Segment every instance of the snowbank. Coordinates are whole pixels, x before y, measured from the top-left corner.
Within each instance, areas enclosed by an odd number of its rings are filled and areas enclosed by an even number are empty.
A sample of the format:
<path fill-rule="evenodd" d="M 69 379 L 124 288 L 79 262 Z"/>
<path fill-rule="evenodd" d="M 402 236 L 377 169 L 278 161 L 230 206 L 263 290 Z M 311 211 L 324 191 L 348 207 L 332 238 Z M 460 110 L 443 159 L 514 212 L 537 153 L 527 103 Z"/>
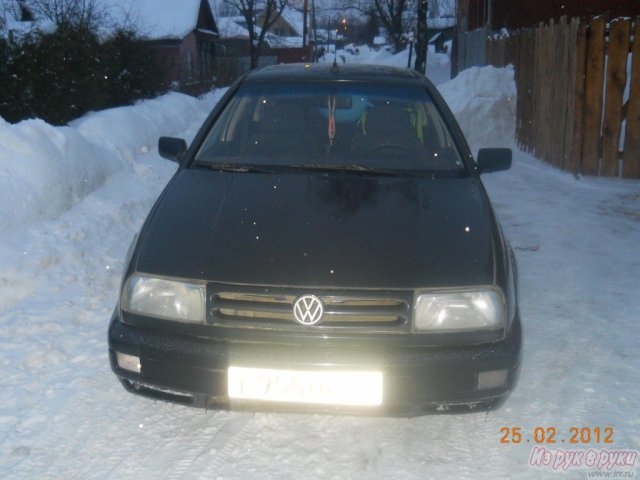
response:
<path fill-rule="evenodd" d="M 69 127 L 53 127 L 41 120 L 26 120 L 14 126 L 0 120 L 0 230 L 4 231 L 18 225 L 28 223 L 40 218 L 53 218 L 92 191 L 103 182 L 106 177 L 120 167 L 118 160 L 106 151 L 95 146 L 74 129 Z"/>
<path fill-rule="evenodd" d="M 212 94 L 202 100 L 176 93 L 172 93 L 153 100 L 145 101 L 133 106 L 116 108 L 88 114 L 64 127 L 54 127 L 38 119 L 28 120 L 15 124 L 9 124 L 0 118 L 0 231 L 6 231 L 37 220 L 54 218 L 103 184 L 106 178 L 123 168 L 137 156 L 154 148 L 160 135 L 172 135 L 185 131 L 193 121 L 202 122 L 202 111 L 215 103 L 221 94 Z"/>
<path fill-rule="evenodd" d="M 498 68 L 491 66 L 475 67 L 462 71 L 453 79 L 437 86 L 456 117 L 473 151 L 483 147 L 513 146 L 515 137 L 516 91 L 513 66 Z"/>
<path fill-rule="evenodd" d="M 199 99 L 178 93 L 171 93 L 153 100 L 141 102 L 134 106 L 117 108 L 91 113 L 69 124 L 83 136 L 95 144 L 115 151 L 124 158 L 129 160 L 140 153 L 141 149 L 149 149 L 157 144 L 159 132 L 180 132 L 186 130 L 193 115 L 199 111 Z"/>

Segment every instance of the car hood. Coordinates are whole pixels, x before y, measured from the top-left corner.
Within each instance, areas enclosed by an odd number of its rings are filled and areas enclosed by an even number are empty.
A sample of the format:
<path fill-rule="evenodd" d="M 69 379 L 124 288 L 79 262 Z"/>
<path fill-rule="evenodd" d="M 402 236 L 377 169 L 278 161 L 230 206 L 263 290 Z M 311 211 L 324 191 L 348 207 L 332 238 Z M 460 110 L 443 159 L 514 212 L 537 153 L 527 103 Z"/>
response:
<path fill-rule="evenodd" d="M 497 233 L 490 205 L 478 178 L 457 178 L 445 179 L 299 171 L 280 173 L 247 173 L 223 172 L 200 169 L 186 169 L 178 172 L 166 189 L 150 215 L 140 237 L 135 257 L 135 269 L 140 272 L 221 282 L 260 285 L 371 288 L 416 288 L 494 284 L 494 237 Z"/>

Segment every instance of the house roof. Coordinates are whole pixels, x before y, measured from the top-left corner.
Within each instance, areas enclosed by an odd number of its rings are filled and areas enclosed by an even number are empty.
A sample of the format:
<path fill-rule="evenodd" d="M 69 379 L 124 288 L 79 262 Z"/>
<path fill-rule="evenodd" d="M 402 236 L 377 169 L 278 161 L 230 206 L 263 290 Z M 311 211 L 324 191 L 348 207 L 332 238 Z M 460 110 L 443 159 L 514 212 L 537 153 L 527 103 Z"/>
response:
<path fill-rule="evenodd" d="M 268 33 L 265 38 L 271 48 L 301 48 L 303 41 L 302 36 L 290 36 L 288 37 L 276 35 L 277 34 Z"/>
<path fill-rule="evenodd" d="M 53 32 L 57 29 L 55 25 L 52 21 L 47 20 L 21 21 L 19 17 L 19 11 L 16 3 L 8 0 L 0 0 L 0 37 L 6 36 L 10 32 L 14 34 L 21 35 L 26 34 L 32 31 Z"/>
<path fill-rule="evenodd" d="M 142 33 L 151 39 L 181 39 L 197 28 L 201 4 L 204 3 L 205 8 L 210 8 L 209 3 L 205 0 L 99 0 L 112 7 L 114 16 L 123 15 L 129 15 L 133 21 L 139 25 Z"/>
<path fill-rule="evenodd" d="M 455 26 L 456 22 L 456 17 L 436 17 L 434 18 L 427 18 L 427 24 L 429 29 L 444 29 L 449 28 Z"/>
<path fill-rule="evenodd" d="M 245 20 L 241 17 L 236 17 L 218 17 L 217 22 L 220 38 L 242 38 L 249 39 L 249 33 L 247 29 L 240 24 Z"/>
<path fill-rule="evenodd" d="M 304 16 L 302 12 L 294 9 L 290 7 L 285 7 L 281 14 L 282 19 L 286 21 L 292 28 L 296 32 L 297 36 L 302 36 L 303 32 L 303 28 Z"/>
<path fill-rule="evenodd" d="M 206 25 L 199 25 L 201 5 L 210 11 L 210 6 L 208 0 L 97 0 L 97 5 L 106 9 L 107 13 L 114 19 L 116 23 L 130 22 L 139 29 L 141 34 L 152 40 L 167 39 L 181 39 L 196 29 L 215 32 L 216 25 L 212 13 Z M 8 29 L 16 31 L 24 31 L 33 28 L 43 29 L 49 22 L 42 19 L 36 19 L 36 22 L 20 22 L 15 17 L 16 8 L 12 0 L 0 1 L 0 16 L 6 20 Z"/>
<path fill-rule="evenodd" d="M 217 22 L 220 38 L 225 39 L 249 39 L 249 33 L 245 25 L 245 19 L 241 16 L 235 16 L 231 17 L 218 17 Z M 302 47 L 302 36 L 295 36 L 285 37 L 268 32 L 264 40 L 269 47 L 274 48 L 298 48 Z M 259 26 L 257 30 L 259 33 Z"/>

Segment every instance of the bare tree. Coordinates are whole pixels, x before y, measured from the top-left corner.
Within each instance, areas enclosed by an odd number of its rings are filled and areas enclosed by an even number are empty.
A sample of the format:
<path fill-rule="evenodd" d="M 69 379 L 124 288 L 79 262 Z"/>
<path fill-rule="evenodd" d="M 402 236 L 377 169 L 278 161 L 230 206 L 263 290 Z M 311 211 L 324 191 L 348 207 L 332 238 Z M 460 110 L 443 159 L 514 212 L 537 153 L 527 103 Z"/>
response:
<path fill-rule="evenodd" d="M 69 25 L 90 30 L 94 30 L 103 25 L 108 17 L 106 7 L 98 0 L 30 0 L 30 6 L 34 13 L 38 16 L 46 18 L 58 25 Z"/>
<path fill-rule="evenodd" d="M 393 45 L 395 53 L 402 50 L 406 43 L 406 34 L 412 30 L 413 17 L 409 13 L 412 9 L 414 0 L 374 0 L 374 5 L 375 11 L 390 40 Z"/>
<path fill-rule="evenodd" d="M 224 0 L 225 3 L 236 9 L 244 19 L 246 23 L 249 34 L 251 69 L 257 68 L 259 59 L 266 35 L 280 16 L 284 9 L 288 4 L 289 0 Z M 258 16 L 264 19 L 261 27 L 259 33 L 256 33 L 257 21 Z"/>

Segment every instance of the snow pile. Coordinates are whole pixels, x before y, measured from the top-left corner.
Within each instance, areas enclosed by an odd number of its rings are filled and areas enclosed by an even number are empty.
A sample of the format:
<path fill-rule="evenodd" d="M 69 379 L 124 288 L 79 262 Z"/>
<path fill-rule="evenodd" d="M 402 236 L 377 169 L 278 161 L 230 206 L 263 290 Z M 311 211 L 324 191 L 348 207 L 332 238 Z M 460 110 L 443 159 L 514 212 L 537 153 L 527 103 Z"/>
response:
<path fill-rule="evenodd" d="M 130 160 L 142 151 L 146 151 L 156 145 L 160 134 L 168 135 L 172 132 L 180 132 L 187 129 L 192 117 L 200 108 L 200 101 L 193 97 L 177 93 L 171 93 L 154 100 L 141 102 L 132 107 L 125 107 L 90 113 L 70 124 L 86 138 L 96 144 L 116 152 L 125 159 Z"/>
<path fill-rule="evenodd" d="M 69 127 L 53 127 L 41 120 L 28 120 L 13 126 L 0 119 L 0 230 L 6 231 L 10 227 L 42 218 L 52 218 L 67 209 L 102 183 L 107 176 L 119 168 L 119 161 L 104 150 L 98 149 L 74 129 Z"/>
<path fill-rule="evenodd" d="M 196 118 L 201 121 L 201 111 L 210 107 L 220 95 L 210 96 L 202 100 L 176 93 L 172 93 L 153 100 L 145 101 L 133 106 L 116 108 L 96 113 L 90 113 L 66 127 L 54 127 L 38 119 L 24 121 L 17 124 L 9 124 L 0 118 L 0 230 L 4 231 L 42 219 L 55 218 L 104 183 L 105 179 L 121 169 L 137 156 L 152 149 L 161 135 L 172 135 L 185 131 Z"/>
<path fill-rule="evenodd" d="M 491 66 L 470 68 L 461 72 L 453 79 L 438 86 L 438 88 L 456 117 L 472 149 L 476 152 L 479 148 L 488 147 L 513 146 L 515 137 L 516 91 L 513 66 L 498 68 Z"/>

